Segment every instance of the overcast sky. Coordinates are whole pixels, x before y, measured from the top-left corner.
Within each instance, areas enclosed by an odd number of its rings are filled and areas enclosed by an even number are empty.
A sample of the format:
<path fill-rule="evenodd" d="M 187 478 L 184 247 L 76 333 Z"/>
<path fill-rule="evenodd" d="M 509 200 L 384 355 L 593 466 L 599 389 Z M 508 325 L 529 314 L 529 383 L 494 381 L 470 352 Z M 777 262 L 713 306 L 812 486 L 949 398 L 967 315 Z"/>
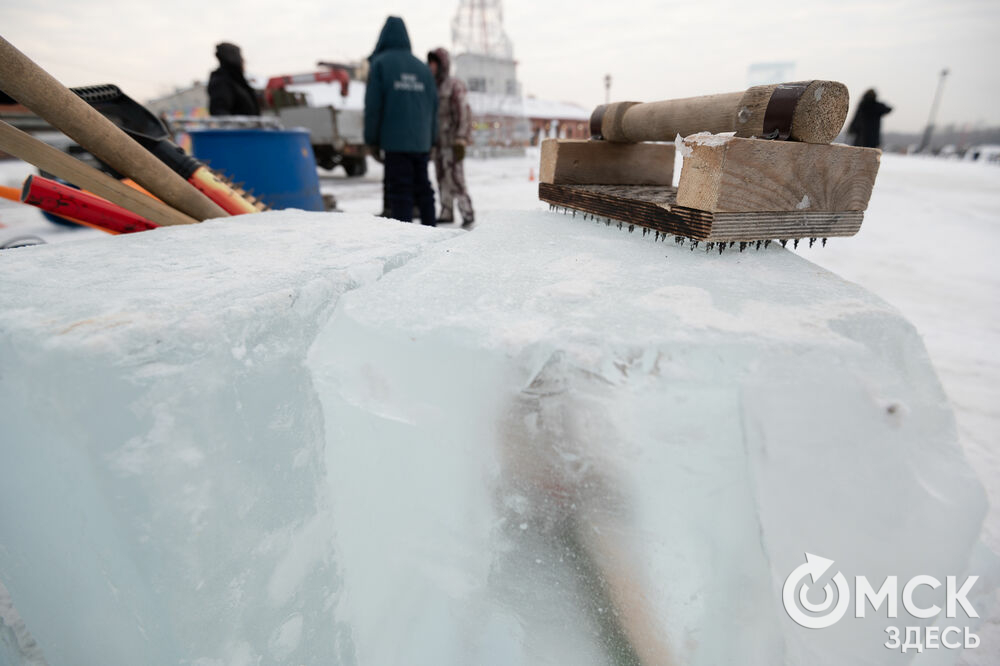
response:
<path fill-rule="evenodd" d="M 950 68 L 937 122 L 1000 126 L 1000 0 L 754 0 L 554 2 L 547 0 L 505 0 L 505 29 L 513 45 L 524 93 L 590 107 L 604 101 L 604 74 L 612 74 L 612 100 L 649 101 L 745 89 L 749 64 L 787 60 L 795 63 L 794 79 L 836 79 L 848 84 L 854 102 L 870 86 L 895 110 L 884 121 L 888 131 L 919 131 L 926 123 L 941 68 Z M 260 77 L 314 71 L 317 60 L 358 60 L 370 54 L 387 14 L 400 15 L 406 21 L 416 54 L 423 57 L 430 48 L 451 45 L 451 21 L 459 2 L 380 0 L 173 0 L 0 0 L 0 34 L 69 86 L 116 82 L 129 95 L 142 101 L 202 79 L 215 67 L 214 43 L 229 40 L 242 46 L 249 72 Z"/>

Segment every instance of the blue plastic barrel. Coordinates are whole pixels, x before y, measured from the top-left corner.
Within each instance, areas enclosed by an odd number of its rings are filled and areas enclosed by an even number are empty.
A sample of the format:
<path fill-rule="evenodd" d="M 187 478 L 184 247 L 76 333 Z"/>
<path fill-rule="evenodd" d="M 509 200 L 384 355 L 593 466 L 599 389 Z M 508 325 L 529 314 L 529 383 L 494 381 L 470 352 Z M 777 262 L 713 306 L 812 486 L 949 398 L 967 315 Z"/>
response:
<path fill-rule="evenodd" d="M 190 129 L 193 155 L 213 169 L 225 175 L 235 183 L 239 183 L 273 209 L 294 208 L 321 212 L 324 208 L 309 131 L 302 129 Z"/>

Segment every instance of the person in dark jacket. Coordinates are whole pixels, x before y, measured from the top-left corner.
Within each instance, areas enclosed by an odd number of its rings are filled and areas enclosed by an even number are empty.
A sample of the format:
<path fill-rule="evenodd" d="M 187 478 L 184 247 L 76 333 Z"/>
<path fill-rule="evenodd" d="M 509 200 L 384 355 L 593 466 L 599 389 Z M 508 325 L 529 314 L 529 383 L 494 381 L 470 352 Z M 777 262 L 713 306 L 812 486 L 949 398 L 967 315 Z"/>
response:
<path fill-rule="evenodd" d="M 414 202 L 419 210 L 422 224 L 436 226 L 434 196 L 428 175 L 429 152 L 437 136 L 438 98 L 434 79 L 428 67 L 412 54 L 410 41 L 402 18 L 390 16 L 386 21 L 371 57 L 365 100 L 364 139 L 373 152 L 383 151 L 387 191 L 391 216 L 402 221 L 412 221 Z"/>
<path fill-rule="evenodd" d="M 244 62 L 239 47 L 233 44 L 224 42 L 217 45 L 215 52 L 221 66 L 211 73 L 208 85 L 209 111 L 211 115 L 261 115 L 256 94 L 246 80 L 243 67 Z"/>
<path fill-rule="evenodd" d="M 877 148 L 881 145 L 881 118 L 892 111 L 891 107 L 884 104 L 876 99 L 876 93 L 874 89 L 869 89 L 863 96 L 859 104 L 854 117 L 848 129 L 848 133 L 854 135 L 853 145 L 857 146 Z"/>

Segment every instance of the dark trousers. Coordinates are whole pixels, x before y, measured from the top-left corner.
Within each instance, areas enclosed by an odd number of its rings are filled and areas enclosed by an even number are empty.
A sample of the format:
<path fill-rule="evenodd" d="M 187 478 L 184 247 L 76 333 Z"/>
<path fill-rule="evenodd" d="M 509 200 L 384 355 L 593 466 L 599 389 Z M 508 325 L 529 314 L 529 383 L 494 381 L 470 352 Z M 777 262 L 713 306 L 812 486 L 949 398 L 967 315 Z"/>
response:
<path fill-rule="evenodd" d="M 428 153 L 416 153 L 386 152 L 384 162 L 389 209 L 392 218 L 407 222 L 412 221 L 414 204 L 418 208 L 423 225 L 436 226 L 434 194 L 428 175 Z"/>

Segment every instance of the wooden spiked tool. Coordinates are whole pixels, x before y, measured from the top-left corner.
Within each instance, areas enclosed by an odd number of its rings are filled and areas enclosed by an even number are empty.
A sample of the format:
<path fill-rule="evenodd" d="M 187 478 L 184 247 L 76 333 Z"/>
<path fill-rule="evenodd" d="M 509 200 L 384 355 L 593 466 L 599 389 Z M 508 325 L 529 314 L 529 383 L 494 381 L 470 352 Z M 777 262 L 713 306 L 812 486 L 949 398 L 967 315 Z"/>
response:
<path fill-rule="evenodd" d="M 583 217 L 655 234 L 656 239 L 674 237 L 676 242 L 690 240 L 692 249 L 703 243 L 707 250 L 766 245 L 773 240 L 782 242 L 854 235 L 859 230 L 873 187 L 881 154 L 879 150 L 830 144 L 846 118 L 847 99 L 839 94 L 843 86 L 832 82 L 810 82 L 796 85 L 799 102 L 785 100 L 781 123 L 772 140 L 743 137 L 729 125 L 727 134 L 714 134 L 739 118 L 748 98 L 759 100 L 748 117 L 764 116 L 780 86 L 770 86 L 771 99 L 752 89 L 738 98 L 728 95 L 655 103 L 605 107 L 617 110 L 599 120 L 605 140 L 546 140 L 542 146 L 539 186 L 539 199 Z M 675 144 L 684 157 L 678 187 L 672 187 L 675 145 L 640 141 L 665 141 L 675 129 L 690 134 Z M 824 105 L 818 90 L 835 91 Z M 645 115 L 627 115 L 645 106 Z M 803 106 L 802 96 L 810 96 L 811 103 Z M 760 125 L 776 124 L 773 118 Z M 687 110 L 679 120 L 678 109 Z"/>

